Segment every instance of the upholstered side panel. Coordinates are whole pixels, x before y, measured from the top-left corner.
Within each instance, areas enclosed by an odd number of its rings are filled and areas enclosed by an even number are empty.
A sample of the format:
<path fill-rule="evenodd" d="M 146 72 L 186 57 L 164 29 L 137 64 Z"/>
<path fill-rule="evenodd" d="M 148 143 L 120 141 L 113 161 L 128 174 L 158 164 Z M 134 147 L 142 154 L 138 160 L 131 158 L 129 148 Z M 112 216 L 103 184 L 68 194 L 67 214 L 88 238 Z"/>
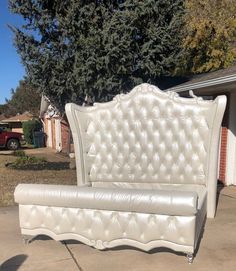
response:
<path fill-rule="evenodd" d="M 82 182 L 118 182 L 141 183 L 173 183 L 205 184 L 208 177 L 208 157 L 211 134 L 217 103 L 213 101 L 203 101 L 199 99 L 186 99 L 177 97 L 174 93 L 163 93 L 156 87 L 143 83 L 128 94 L 118 97 L 112 102 L 85 108 L 73 106 L 67 107 L 67 112 L 73 111 L 73 118 L 69 117 L 71 124 L 72 120 L 78 124 L 72 124 L 74 133 L 73 134 L 75 140 L 80 141 L 79 159 L 78 164 L 84 165 L 81 169 L 84 173 Z"/>
<path fill-rule="evenodd" d="M 110 211 L 54 207 L 30 205 L 19 205 L 20 217 L 20 226 L 23 234 L 35 235 L 42 234 L 48 235 L 57 240 L 76 239 L 84 243 L 95 247 L 99 249 L 122 245 L 131 245 L 145 250 L 149 250 L 155 247 L 159 247 L 164 246 L 179 251 L 193 252 L 195 244 L 195 232 L 196 216 L 173 216 L 161 215 L 138 213 Z"/>

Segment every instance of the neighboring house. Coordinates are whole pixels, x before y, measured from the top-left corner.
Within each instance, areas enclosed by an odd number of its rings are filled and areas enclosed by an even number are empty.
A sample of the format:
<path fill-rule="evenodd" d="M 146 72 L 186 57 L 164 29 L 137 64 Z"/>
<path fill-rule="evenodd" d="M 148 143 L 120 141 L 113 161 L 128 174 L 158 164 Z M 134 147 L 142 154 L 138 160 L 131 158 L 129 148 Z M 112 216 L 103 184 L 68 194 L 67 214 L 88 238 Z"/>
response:
<path fill-rule="evenodd" d="M 6 119 L 6 118 L 1 120 L 0 122 L 4 125 L 5 125 L 9 128 L 14 132 L 24 133 L 23 132 L 22 123 L 23 125 L 23 123 L 33 119 L 33 115 L 31 114 L 32 113 L 26 112 L 22 114 L 17 114 L 17 115 Z"/>
<path fill-rule="evenodd" d="M 192 77 L 188 82 L 183 83 L 171 88 L 167 89 L 178 93 L 182 96 L 188 96 L 189 91 L 192 90 L 195 95 L 205 97 L 206 99 L 213 98 L 217 96 L 222 94 L 227 96 L 227 106 L 222 125 L 221 142 L 219 165 L 219 180 L 228 185 L 236 185 L 236 66 L 214 72 L 203 74 Z"/>
<path fill-rule="evenodd" d="M 59 112 L 55 107 L 51 105 L 50 101 L 44 96 L 42 96 L 41 102 L 40 113 L 40 117 L 43 124 L 44 132 L 46 135 L 46 146 L 50 148 L 54 149 L 58 152 L 63 152 L 70 153 L 71 151 L 71 137 L 69 125 L 67 120 L 65 116 L 62 116 Z"/>
<path fill-rule="evenodd" d="M 5 115 L 1 114 L 0 115 L 0 127 L 3 127 L 7 125 L 3 123 L 1 121 L 5 119 L 6 118 Z"/>

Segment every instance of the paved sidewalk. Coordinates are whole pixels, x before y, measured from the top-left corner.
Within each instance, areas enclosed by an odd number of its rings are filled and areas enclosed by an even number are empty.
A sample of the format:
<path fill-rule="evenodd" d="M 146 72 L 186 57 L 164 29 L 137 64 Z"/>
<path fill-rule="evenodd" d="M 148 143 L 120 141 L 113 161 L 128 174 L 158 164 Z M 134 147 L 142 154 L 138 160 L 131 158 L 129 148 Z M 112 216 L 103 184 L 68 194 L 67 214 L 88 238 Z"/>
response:
<path fill-rule="evenodd" d="M 209 270 L 220 271 L 232 271 L 236 270 L 236 187 L 227 187 L 220 191 L 219 201 L 216 218 L 212 220 L 207 221 L 203 238 L 201 241 L 200 248 L 192 265 L 188 265 L 185 257 L 180 253 L 173 253 L 168 252 L 164 249 L 157 249 L 147 253 L 141 251 L 136 249 L 126 248 L 115 249 L 104 251 L 100 251 L 74 241 L 69 241 L 65 243 L 57 242 L 45 237 L 41 236 L 28 245 L 23 244 L 19 230 L 18 217 L 18 211 L 17 207 L 0 208 L 0 271 L 7 271 L 72 271 L 76 270 L 85 271 L 155 271 L 159 270 L 166 271 L 182 270 L 205 271 Z"/>

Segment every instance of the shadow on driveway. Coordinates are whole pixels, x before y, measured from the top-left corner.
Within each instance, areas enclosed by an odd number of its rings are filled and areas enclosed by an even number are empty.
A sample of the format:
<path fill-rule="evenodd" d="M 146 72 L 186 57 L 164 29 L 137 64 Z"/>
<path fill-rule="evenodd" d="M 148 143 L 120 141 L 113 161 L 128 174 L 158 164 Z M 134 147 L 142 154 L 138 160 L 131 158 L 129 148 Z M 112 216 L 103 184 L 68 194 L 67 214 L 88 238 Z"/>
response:
<path fill-rule="evenodd" d="M 17 271 L 25 260 L 26 260 L 28 256 L 24 254 L 22 254 L 12 257 L 4 262 L 0 265 L 0 271 Z"/>

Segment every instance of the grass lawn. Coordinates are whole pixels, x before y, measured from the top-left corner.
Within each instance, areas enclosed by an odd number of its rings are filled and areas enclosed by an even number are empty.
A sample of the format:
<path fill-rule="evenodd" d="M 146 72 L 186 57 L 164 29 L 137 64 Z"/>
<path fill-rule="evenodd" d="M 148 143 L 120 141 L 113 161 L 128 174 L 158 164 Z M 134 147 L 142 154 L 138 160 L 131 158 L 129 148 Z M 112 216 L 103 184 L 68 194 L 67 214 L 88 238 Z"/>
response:
<path fill-rule="evenodd" d="M 43 168 L 32 167 L 21 169 L 14 169 L 4 166 L 8 163 L 14 162 L 17 158 L 10 153 L 2 150 L 0 150 L 0 207 L 14 205 L 14 197 L 13 195 L 15 187 L 20 183 L 28 183 L 49 184 L 53 184 L 76 185 L 76 171 L 69 168 L 69 163 L 70 159 L 65 156 L 58 154 L 56 154 L 49 150 L 45 148 L 45 149 L 26 150 L 27 155 L 33 155 L 37 157 L 45 157 L 48 161 L 47 165 Z"/>

